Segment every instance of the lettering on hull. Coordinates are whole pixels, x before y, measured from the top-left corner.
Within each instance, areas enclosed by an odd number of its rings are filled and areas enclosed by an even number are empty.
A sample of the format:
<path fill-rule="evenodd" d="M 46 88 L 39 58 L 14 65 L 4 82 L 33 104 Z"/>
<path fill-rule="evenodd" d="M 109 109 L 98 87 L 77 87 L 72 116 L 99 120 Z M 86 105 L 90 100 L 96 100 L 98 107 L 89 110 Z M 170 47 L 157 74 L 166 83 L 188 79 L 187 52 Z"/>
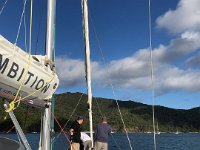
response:
<path fill-rule="evenodd" d="M 18 82 L 20 84 L 24 74 L 25 74 L 25 68 L 20 67 L 20 65 L 18 63 L 10 61 L 10 59 L 8 58 L 3 58 L 3 56 L 4 55 L 0 54 L 0 73 L 8 78 L 13 79 Z M 25 85 L 29 85 L 29 87 L 35 90 L 40 90 L 38 89 L 43 88 L 39 91 L 42 93 L 46 93 L 49 90 L 50 86 L 45 80 L 36 75 L 32 72 L 28 71 L 24 84 Z M 4 73 L 9 72 L 6 74 Z"/>

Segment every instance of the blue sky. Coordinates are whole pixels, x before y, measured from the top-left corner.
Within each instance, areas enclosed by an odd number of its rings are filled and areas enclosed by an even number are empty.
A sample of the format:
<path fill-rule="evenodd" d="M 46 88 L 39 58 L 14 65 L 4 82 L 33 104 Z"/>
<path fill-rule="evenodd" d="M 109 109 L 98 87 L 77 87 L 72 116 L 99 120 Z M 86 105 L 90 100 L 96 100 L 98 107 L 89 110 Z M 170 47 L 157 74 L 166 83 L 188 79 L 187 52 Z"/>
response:
<path fill-rule="evenodd" d="M 112 90 L 109 85 L 110 81 L 114 86 L 117 99 L 132 100 L 148 104 L 152 104 L 151 95 L 149 50 L 148 11 L 148 0 L 89 0 L 89 13 L 91 17 L 89 18 L 92 70 L 92 85 L 93 95 L 98 97 L 113 98 Z M 200 12 L 199 10 L 200 4 L 199 0 L 152 0 L 152 33 L 155 76 L 155 94 L 156 92 L 155 103 L 158 105 L 162 105 L 167 107 L 187 109 L 199 106 L 200 90 L 200 71 L 199 69 L 200 55 L 199 51 L 200 47 Z M 84 60 L 81 7 L 81 0 L 57 0 L 56 29 L 56 54 L 57 72 L 61 81 L 60 86 L 57 92 L 86 92 L 86 86 L 84 76 Z M 0 17 L 0 34 L 12 42 L 15 42 L 21 14 L 23 9 L 23 0 L 19 0 L 13 1 L 9 0 Z M 32 53 L 37 49 L 37 54 L 44 54 L 44 49 L 46 18 L 46 1 L 34 0 L 33 13 L 33 30 Z M 24 24 L 22 24 L 17 45 L 25 50 L 24 37 Z M 26 16 L 27 38 L 29 35 L 29 0 L 25 12 Z M 104 65 L 95 34 L 93 24 L 94 24 L 100 45 L 104 55 L 106 65 Z M 0 0 L 0 11 L 5 1 Z"/>

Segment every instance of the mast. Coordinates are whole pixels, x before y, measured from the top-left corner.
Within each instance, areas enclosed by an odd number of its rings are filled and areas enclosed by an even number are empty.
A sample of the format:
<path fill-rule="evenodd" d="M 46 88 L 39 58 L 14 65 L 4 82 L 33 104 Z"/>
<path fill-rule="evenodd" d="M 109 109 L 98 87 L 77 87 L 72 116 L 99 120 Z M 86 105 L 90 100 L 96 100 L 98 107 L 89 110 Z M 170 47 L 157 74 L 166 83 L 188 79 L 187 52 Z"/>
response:
<path fill-rule="evenodd" d="M 92 112 L 92 98 L 91 81 L 91 73 L 90 56 L 90 52 L 89 35 L 88 18 L 88 9 L 87 0 L 82 0 L 82 5 L 83 21 L 83 26 L 85 47 L 85 66 L 87 86 L 88 102 L 87 102 L 89 107 L 88 108 L 89 115 L 90 127 L 90 136 L 92 140 L 92 148 L 93 146 L 93 129 Z"/>
<path fill-rule="evenodd" d="M 46 41 L 46 54 L 48 59 L 52 61 L 54 61 L 54 38 L 55 20 L 55 14 L 56 4 L 56 0 L 48 0 L 47 5 L 47 24 Z M 50 150 L 51 148 L 51 138 L 50 134 L 51 130 L 51 111 L 52 113 L 51 106 L 51 98 L 46 104 L 46 105 L 43 116 L 43 129 L 42 146 L 42 150 Z"/>
<path fill-rule="evenodd" d="M 159 132 L 158 123 L 157 121 L 157 132 Z"/>
<path fill-rule="evenodd" d="M 54 46 L 55 42 L 54 44 L 55 27 L 55 22 L 56 0 L 48 0 L 47 3 L 47 25 L 46 40 L 46 54 L 48 58 L 49 59 L 53 61 L 54 61 Z"/>

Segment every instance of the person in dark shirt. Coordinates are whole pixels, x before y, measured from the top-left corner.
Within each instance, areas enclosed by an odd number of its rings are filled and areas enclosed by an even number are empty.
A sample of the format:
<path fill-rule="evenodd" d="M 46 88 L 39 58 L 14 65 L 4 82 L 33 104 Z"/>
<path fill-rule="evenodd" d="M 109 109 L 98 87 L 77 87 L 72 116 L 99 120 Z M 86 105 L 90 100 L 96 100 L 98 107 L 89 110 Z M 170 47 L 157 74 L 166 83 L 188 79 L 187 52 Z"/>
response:
<path fill-rule="evenodd" d="M 111 131 L 111 127 L 112 126 L 108 125 L 106 117 L 103 117 L 101 121 L 101 123 L 100 123 L 96 126 L 95 135 L 95 150 L 108 150 L 108 136 L 110 135 Z"/>
<path fill-rule="evenodd" d="M 80 142 L 81 132 L 81 128 L 80 126 L 83 122 L 83 117 L 81 116 L 80 115 L 72 125 L 70 129 L 70 136 L 71 146 L 73 150 L 79 150 L 80 148 Z"/>

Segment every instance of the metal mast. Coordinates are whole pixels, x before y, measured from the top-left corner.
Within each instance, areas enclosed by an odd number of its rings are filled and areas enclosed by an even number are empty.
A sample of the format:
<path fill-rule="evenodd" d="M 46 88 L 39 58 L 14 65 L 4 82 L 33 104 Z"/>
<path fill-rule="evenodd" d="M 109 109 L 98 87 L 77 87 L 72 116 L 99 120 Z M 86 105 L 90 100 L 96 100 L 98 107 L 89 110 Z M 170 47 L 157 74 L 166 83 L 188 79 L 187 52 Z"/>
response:
<path fill-rule="evenodd" d="M 47 24 L 46 41 L 46 54 L 48 59 L 52 61 L 54 61 L 54 46 L 55 22 L 55 16 L 56 4 L 56 0 L 48 0 L 47 5 Z M 50 150 L 51 148 L 51 134 L 50 136 L 51 130 L 51 100 L 49 100 L 46 104 L 46 105 L 43 116 L 43 129 L 42 146 L 42 150 Z"/>
<path fill-rule="evenodd" d="M 54 44 L 55 27 L 55 22 L 56 6 L 56 0 L 48 0 L 47 5 L 47 25 L 46 40 L 46 54 L 48 58 L 49 59 L 53 61 L 54 61 L 54 46 L 55 42 Z"/>
<path fill-rule="evenodd" d="M 88 102 L 87 102 L 89 106 L 88 110 L 89 112 L 90 128 L 90 136 L 92 140 L 92 148 L 93 146 L 93 129 L 92 112 L 92 98 L 91 81 L 91 73 L 90 56 L 90 52 L 89 35 L 88 18 L 88 9 L 87 0 L 82 0 L 82 5 L 83 21 L 84 34 L 85 48 L 85 64 L 86 68 L 85 68 L 86 73 L 87 87 L 88 98 Z"/>

